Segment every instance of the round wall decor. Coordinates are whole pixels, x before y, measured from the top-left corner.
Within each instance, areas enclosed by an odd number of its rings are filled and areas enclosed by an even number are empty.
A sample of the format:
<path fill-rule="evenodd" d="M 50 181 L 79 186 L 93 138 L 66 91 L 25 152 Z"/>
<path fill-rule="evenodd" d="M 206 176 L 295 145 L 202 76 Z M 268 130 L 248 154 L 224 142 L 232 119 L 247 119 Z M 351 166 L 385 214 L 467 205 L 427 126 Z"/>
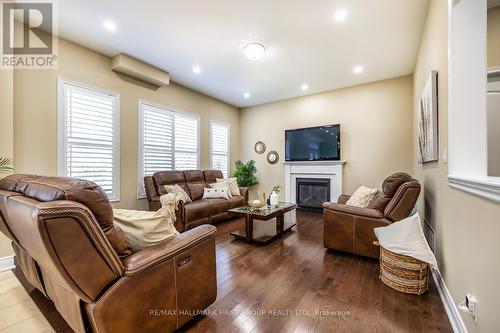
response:
<path fill-rule="evenodd" d="M 267 155 L 267 161 L 271 164 L 276 164 L 279 160 L 279 154 L 275 151 L 270 151 Z"/>
<path fill-rule="evenodd" d="M 255 152 L 259 154 L 263 154 L 264 153 L 266 149 L 266 145 L 261 141 L 257 141 L 259 142 L 256 142 L 254 148 Z"/>

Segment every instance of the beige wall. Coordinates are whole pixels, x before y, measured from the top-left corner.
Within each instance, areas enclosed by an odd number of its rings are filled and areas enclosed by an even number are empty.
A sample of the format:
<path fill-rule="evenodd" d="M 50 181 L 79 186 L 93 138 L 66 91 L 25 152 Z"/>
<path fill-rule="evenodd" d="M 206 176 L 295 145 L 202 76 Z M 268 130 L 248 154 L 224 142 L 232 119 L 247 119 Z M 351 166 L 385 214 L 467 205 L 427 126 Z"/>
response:
<path fill-rule="evenodd" d="M 13 157 L 13 70 L 0 69 L 0 157 Z M 6 256 L 11 255 L 12 251 L 9 240 L 0 232 L 0 258 Z M 4 176 L 0 174 L 0 178 Z"/>
<path fill-rule="evenodd" d="M 323 93 L 296 98 L 249 108 L 241 109 L 240 126 L 242 132 L 240 151 L 242 160 L 255 159 L 258 172 L 257 176 L 260 183 L 253 192 L 253 196 L 257 190 L 269 192 L 274 185 L 284 185 L 284 129 L 341 123 L 341 158 L 347 162 L 344 169 L 343 191 L 350 194 L 361 185 L 380 187 L 384 178 L 395 171 L 412 172 L 412 76 L 397 78 Z M 266 159 L 266 153 L 270 150 L 276 150 L 280 155 L 280 162 L 271 166 Z M 254 152 L 254 145 L 259 139 L 268 146 L 265 154 L 259 155 Z M 284 194 L 280 192 L 282 200 Z"/>
<path fill-rule="evenodd" d="M 500 278 L 500 269 L 499 263 L 500 243 L 498 239 L 500 232 L 500 205 L 449 187 L 447 182 L 448 166 L 442 161 L 421 165 L 414 160 L 414 173 L 423 185 L 424 193 L 418 209 L 434 227 L 437 235 L 437 244 L 436 249 L 440 270 L 456 304 L 461 302 L 466 292 L 471 292 L 478 298 L 478 323 L 474 324 L 471 316 L 461 313 L 469 332 L 496 332 L 499 328 L 497 303 L 500 298 L 500 288 L 496 287 Z M 414 131 L 417 132 L 417 105 L 419 96 L 429 72 L 433 70 L 439 70 L 439 145 L 441 154 L 448 145 L 448 106 L 447 95 L 448 87 L 447 78 L 448 74 L 447 49 L 447 1 L 432 0 L 429 7 L 429 12 L 414 73 Z M 417 140 L 414 134 L 414 157 L 417 152 Z"/>
<path fill-rule="evenodd" d="M 488 31 L 488 53 L 487 58 L 488 56 L 487 64 L 488 62 L 488 67 L 500 66 L 500 6 L 488 10 L 488 23 L 487 27 Z"/>
<path fill-rule="evenodd" d="M 57 175 L 57 77 L 80 82 L 120 93 L 121 141 L 121 202 L 114 204 L 117 208 L 144 209 L 148 206 L 145 200 L 137 200 L 138 161 L 138 112 L 137 108 L 138 98 L 201 115 L 201 168 L 209 168 L 210 162 L 209 127 L 210 119 L 222 120 L 231 123 L 231 150 L 232 164 L 239 154 L 239 113 L 236 108 L 176 84 L 172 83 L 155 91 L 123 80 L 110 70 L 111 60 L 107 57 L 62 39 L 59 42 L 59 66 L 57 70 L 16 70 L 14 76 L 14 96 L 15 100 L 14 125 L 14 151 L 16 172 L 31 173 L 47 175 Z"/>

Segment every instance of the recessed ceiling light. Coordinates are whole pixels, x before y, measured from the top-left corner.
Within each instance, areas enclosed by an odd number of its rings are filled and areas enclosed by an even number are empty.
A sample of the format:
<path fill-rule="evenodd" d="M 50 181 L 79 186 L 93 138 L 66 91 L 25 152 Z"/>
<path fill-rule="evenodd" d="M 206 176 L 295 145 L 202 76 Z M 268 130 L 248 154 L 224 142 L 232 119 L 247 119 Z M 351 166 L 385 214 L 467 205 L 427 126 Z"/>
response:
<path fill-rule="evenodd" d="M 244 98 L 249 99 L 251 96 L 252 95 L 248 92 L 245 92 L 244 94 Z"/>
<path fill-rule="evenodd" d="M 255 61 L 261 58 L 264 54 L 266 50 L 264 46 L 265 45 L 263 45 L 259 43 L 250 43 L 244 47 L 244 52 L 247 57 L 248 58 L 253 61 Z"/>
<path fill-rule="evenodd" d="M 334 16 L 334 20 L 338 23 L 344 22 L 346 19 L 348 15 L 348 14 L 347 10 L 343 9 L 338 9 L 340 10 L 335 11 Z"/>
<path fill-rule="evenodd" d="M 113 21 L 109 20 L 104 20 L 102 24 L 105 30 L 109 31 L 110 32 L 115 32 L 117 28 L 116 24 Z"/>
<path fill-rule="evenodd" d="M 363 66 L 358 66 L 360 65 L 356 66 L 353 69 L 353 73 L 356 74 L 361 74 L 364 70 Z"/>
<path fill-rule="evenodd" d="M 202 73 L 201 72 L 201 68 L 198 66 L 194 66 L 192 69 L 193 73 L 198 74 Z"/>
<path fill-rule="evenodd" d="M 302 84 L 301 89 L 304 91 L 308 90 L 308 88 L 309 88 L 307 84 Z"/>

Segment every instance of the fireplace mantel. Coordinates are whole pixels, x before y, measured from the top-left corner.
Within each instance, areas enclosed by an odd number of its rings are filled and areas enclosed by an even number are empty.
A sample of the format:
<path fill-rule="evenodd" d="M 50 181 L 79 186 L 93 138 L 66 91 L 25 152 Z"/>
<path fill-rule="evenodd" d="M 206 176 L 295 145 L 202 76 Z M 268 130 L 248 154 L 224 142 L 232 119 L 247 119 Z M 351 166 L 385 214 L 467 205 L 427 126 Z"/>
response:
<path fill-rule="evenodd" d="M 330 179 L 330 199 L 335 202 L 342 193 L 343 165 L 347 162 L 343 161 L 301 161 L 299 162 L 284 162 L 285 172 L 284 189 L 285 197 L 285 201 L 290 202 L 296 202 L 296 179 L 301 177 L 310 178 L 326 178 Z"/>

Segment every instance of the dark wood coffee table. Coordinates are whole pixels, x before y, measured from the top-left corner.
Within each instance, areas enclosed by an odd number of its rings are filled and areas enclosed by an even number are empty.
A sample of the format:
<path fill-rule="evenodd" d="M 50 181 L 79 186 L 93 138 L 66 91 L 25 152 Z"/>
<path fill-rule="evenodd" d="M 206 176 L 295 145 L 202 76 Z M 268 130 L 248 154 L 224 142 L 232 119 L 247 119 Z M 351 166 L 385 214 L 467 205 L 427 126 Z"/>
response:
<path fill-rule="evenodd" d="M 291 230 L 297 223 L 290 221 L 285 222 L 284 215 L 286 213 L 295 210 L 297 204 L 293 203 L 281 202 L 275 207 L 268 207 L 262 210 L 254 210 L 248 206 L 236 208 L 228 210 L 228 213 L 232 216 L 245 218 L 245 229 L 231 233 L 234 237 L 250 242 L 265 244 Z M 268 221 L 276 217 L 275 223 L 270 222 Z"/>

